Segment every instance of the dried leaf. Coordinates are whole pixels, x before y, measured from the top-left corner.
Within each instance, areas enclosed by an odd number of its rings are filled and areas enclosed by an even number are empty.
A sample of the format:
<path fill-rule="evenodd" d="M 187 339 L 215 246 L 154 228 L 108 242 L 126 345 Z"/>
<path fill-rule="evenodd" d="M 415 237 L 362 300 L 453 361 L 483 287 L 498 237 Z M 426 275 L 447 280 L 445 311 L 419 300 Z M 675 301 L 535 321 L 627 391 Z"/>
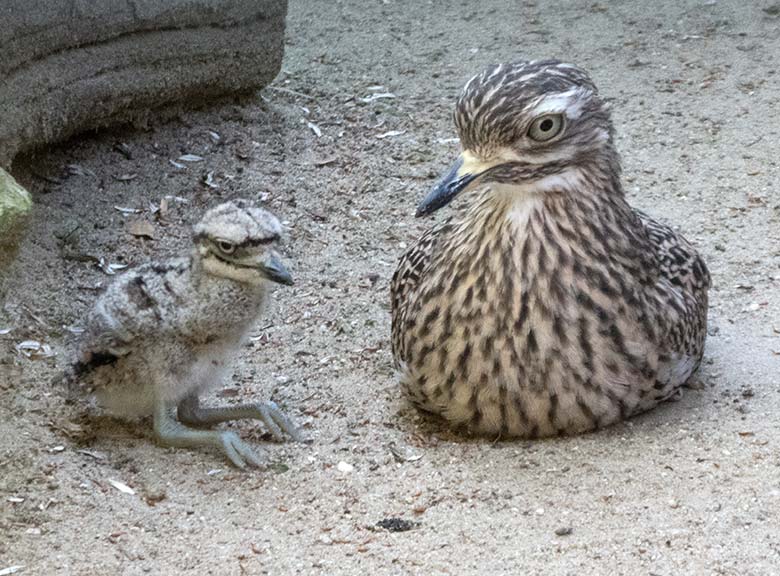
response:
<path fill-rule="evenodd" d="M 322 132 L 320 128 L 315 124 L 309 121 L 307 121 L 307 125 L 313 132 L 317 137 L 321 137 L 322 136 Z"/>
<path fill-rule="evenodd" d="M 399 463 L 414 462 L 422 458 L 422 454 L 416 454 L 412 453 L 408 450 L 401 451 L 400 449 L 396 447 L 394 443 L 391 443 L 388 447 L 394 459 Z"/>
<path fill-rule="evenodd" d="M 0 570 L 0 576 L 8 576 L 16 573 L 24 569 L 26 565 L 14 565 Z"/>
<path fill-rule="evenodd" d="M 13 329 L 14 328 L 2 328 L 4 329 L 0 329 L 0 335 L 5 335 L 10 333 Z"/>
<path fill-rule="evenodd" d="M 169 158 L 169 163 L 178 169 L 183 169 L 186 167 L 185 165 L 170 159 Z"/>
<path fill-rule="evenodd" d="M 68 420 L 63 420 L 53 425 L 56 430 L 62 433 L 66 436 L 70 438 L 78 438 L 84 435 L 85 431 L 83 427 L 79 424 L 75 422 Z"/>
<path fill-rule="evenodd" d="M 85 168 L 78 164 L 68 164 L 66 167 L 70 175 L 85 176 L 89 175 L 94 177 L 95 173 L 90 170 Z"/>
<path fill-rule="evenodd" d="M 81 449 L 77 451 L 77 452 L 98 460 L 105 460 L 106 456 L 103 453 L 95 451 L 92 451 L 84 449 Z"/>
<path fill-rule="evenodd" d="M 130 174 L 122 174 L 118 176 L 114 176 L 114 179 L 121 182 L 125 182 L 133 180 L 137 178 L 138 174 L 134 173 Z"/>
<path fill-rule="evenodd" d="M 127 485 L 117 480 L 112 479 L 108 479 L 109 483 L 118 490 L 123 493 L 131 495 L 135 495 L 135 491 Z"/>
<path fill-rule="evenodd" d="M 126 229 L 128 233 L 136 237 L 140 237 L 152 239 L 155 239 L 155 227 L 151 222 L 144 220 L 131 220 L 126 225 Z"/>
<path fill-rule="evenodd" d="M 220 142 L 221 141 L 221 137 L 217 132 L 210 130 L 209 129 L 208 133 L 212 141 L 216 144 Z"/>
<path fill-rule="evenodd" d="M 328 165 L 334 163 L 338 161 L 338 158 L 334 156 L 335 157 L 324 158 L 326 159 L 317 160 L 313 161 L 314 165 L 319 167 Z"/>
<path fill-rule="evenodd" d="M 203 157 L 193 154 L 184 154 L 178 158 L 179 161 L 193 163 L 203 161 Z"/>
<path fill-rule="evenodd" d="M 113 148 L 127 159 L 130 160 L 132 159 L 132 152 L 129 146 L 125 143 L 117 143 Z"/>

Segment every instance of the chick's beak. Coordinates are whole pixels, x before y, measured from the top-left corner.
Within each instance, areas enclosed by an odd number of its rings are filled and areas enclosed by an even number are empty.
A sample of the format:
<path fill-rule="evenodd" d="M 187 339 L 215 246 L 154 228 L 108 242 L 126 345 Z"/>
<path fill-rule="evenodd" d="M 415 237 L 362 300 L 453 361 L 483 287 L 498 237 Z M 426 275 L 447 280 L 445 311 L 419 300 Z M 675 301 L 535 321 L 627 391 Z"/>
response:
<path fill-rule="evenodd" d="M 285 285 L 293 285 L 294 282 L 290 274 L 280 260 L 276 255 L 271 255 L 261 266 L 261 270 L 263 274 L 268 280 Z"/>
<path fill-rule="evenodd" d="M 462 153 L 446 173 L 435 185 L 431 191 L 418 206 L 415 216 L 419 217 L 430 214 L 450 203 L 457 195 L 467 189 L 476 180 L 496 164 L 481 161 L 467 151 Z"/>

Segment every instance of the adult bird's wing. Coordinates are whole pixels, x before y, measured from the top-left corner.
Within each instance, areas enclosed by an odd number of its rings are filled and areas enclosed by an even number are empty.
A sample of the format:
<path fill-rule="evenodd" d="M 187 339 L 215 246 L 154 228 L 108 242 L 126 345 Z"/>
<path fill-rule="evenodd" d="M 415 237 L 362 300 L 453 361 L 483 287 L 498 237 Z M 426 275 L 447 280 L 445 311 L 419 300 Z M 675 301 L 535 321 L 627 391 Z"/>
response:
<path fill-rule="evenodd" d="M 672 388 L 677 388 L 686 382 L 697 368 L 701 360 L 705 340 L 710 276 L 705 263 L 692 245 L 670 227 L 656 221 L 644 213 L 637 211 L 649 239 L 655 250 L 659 265 L 658 296 L 660 300 L 658 324 L 665 327 L 661 342 L 664 353 L 659 362 L 658 380 Z"/>
<path fill-rule="evenodd" d="M 406 344 L 404 336 L 409 312 L 415 301 L 421 279 L 431 259 L 434 247 L 441 233 L 450 225 L 446 222 L 430 229 L 409 249 L 401 257 L 391 282 L 391 337 L 392 351 L 396 367 L 401 366 L 406 360 Z"/>

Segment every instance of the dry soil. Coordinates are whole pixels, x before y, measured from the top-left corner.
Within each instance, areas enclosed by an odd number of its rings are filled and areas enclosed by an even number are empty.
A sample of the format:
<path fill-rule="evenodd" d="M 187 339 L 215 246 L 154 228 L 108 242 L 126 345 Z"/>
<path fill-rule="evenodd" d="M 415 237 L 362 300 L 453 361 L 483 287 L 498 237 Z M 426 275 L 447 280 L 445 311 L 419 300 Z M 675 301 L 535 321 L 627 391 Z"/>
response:
<path fill-rule="evenodd" d="M 167 123 L 86 135 L 17 162 L 13 173 L 35 193 L 36 212 L 10 277 L 0 317 L 0 574 L 17 565 L 22 574 L 578 574 L 711 574 L 740 576 L 780 574 L 780 238 L 778 73 L 780 4 L 718 0 L 623 2 L 325 0 L 291 2 L 284 69 L 273 85 L 246 101 L 182 115 Z M 486 64 L 525 57 L 558 57 L 586 66 L 612 105 L 631 203 L 676 226 L 704 253 L 713 275 L 709 341 L 695 390 L 633 421 L 581 437 L 535 442 L 492 442 L 455 436 L 406 406 L 393 376 L 389 347 L 388 284 L 398 256 L 431 222 L 413 219 L 414 206 L 459 149 L 450 118 L 453 102 L 462 84 Z M 265 449 L 272 466 L 265 472 L 239 473 L 215 453 L 158 448 L 152 441 L 148 423 L 123 423 L 66 403 L 51 380 L 65 364 L 89 305 L 110 278 L 91 258 L 129 265 L 188 249 L 190 223 L 219 200 L 240 196 L 262 200 L 290 226 L 285 254 L 298 284 L 276 290 L 270 310 L 216 401 L 275 399 L 300 421 L 313 441 L 310 445 L 272 444 L 258 424 L 241 423 L 240 435 Z M 14 348 L 27 339 L 51 346 L 52 357 L 27 359 Z M 199 155 L 202 162 L 178 161 L 183 154 Z M 168 210 L 153 213 L 167 197 Z"/>

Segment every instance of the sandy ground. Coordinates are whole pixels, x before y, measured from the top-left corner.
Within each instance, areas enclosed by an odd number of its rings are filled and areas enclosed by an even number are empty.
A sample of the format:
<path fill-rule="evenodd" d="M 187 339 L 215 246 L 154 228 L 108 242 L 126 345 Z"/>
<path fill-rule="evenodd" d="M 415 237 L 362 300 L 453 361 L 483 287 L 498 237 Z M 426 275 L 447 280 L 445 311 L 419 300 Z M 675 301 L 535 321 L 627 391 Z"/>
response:
<path fill-rule="evenodd" d="M 21 565 L 23 574 L 617 574 L 710 574 L 742 576 L 780 574 L 780 195 L 778 191 L 780 6 L 765 1 L 567 2 L 351 0 L 291 3 L 284 70 L 274 84 L 249 102 L 185 115 L 165 124 L 84 136 L 16 164 L 14 174 L 36 194 L 36 215 L 13 268 L 0 324 L 0 570 Z M 487 63 L 552 55 L 587 67 L 612 105 L 632 203 L 681 228 L 706 256 L 713 276 L 710 336 L 697 390 L 644 416 L 595 434 L 541 442 L 490 442 L 460 438 L 423 419 L 404 403 L 392 373 L 389 346 L 388 284 L 398 255 L 430 224 L 412 217 L 414 205 L 458 151 L 449 114 L 460 86 Z M 189 225 L 207 206 L 238 195 L 262 200 L 290 226 L 285 256 L 298 281 L 295 287 L 276 290 L 271 308 L 218 401 L 275 399 L 304 425 L 312 445 L 272 444 L 259 426 L 244 422 L 237 427 L 243 437 L 265 449 L 272 466 L 267 472 L 238 473 L 216 453 L 162 449 L 151 441 L 148 423 L 125 424 L 65 403 L 50 379 L 63 367 L 86 309 L 110 277 L 81 253 L 128 265 L 187 249 Z M 30 338 L 50 345 L 55 357 L 29 360 L 16 355 L 14 345 Z M 128 232 L 133 218 L 151 221 L 155 239 L 137 238 Z M 149 211 L 166 196 L 174 196 L 164 220 Z M 168 162 L 193 153 L 205 159 L 179 168 Z M 142 210 L 128 217 L 114 207 Z M 112 481 L 123 483 L 135 493 L 121 492 Z"/>

